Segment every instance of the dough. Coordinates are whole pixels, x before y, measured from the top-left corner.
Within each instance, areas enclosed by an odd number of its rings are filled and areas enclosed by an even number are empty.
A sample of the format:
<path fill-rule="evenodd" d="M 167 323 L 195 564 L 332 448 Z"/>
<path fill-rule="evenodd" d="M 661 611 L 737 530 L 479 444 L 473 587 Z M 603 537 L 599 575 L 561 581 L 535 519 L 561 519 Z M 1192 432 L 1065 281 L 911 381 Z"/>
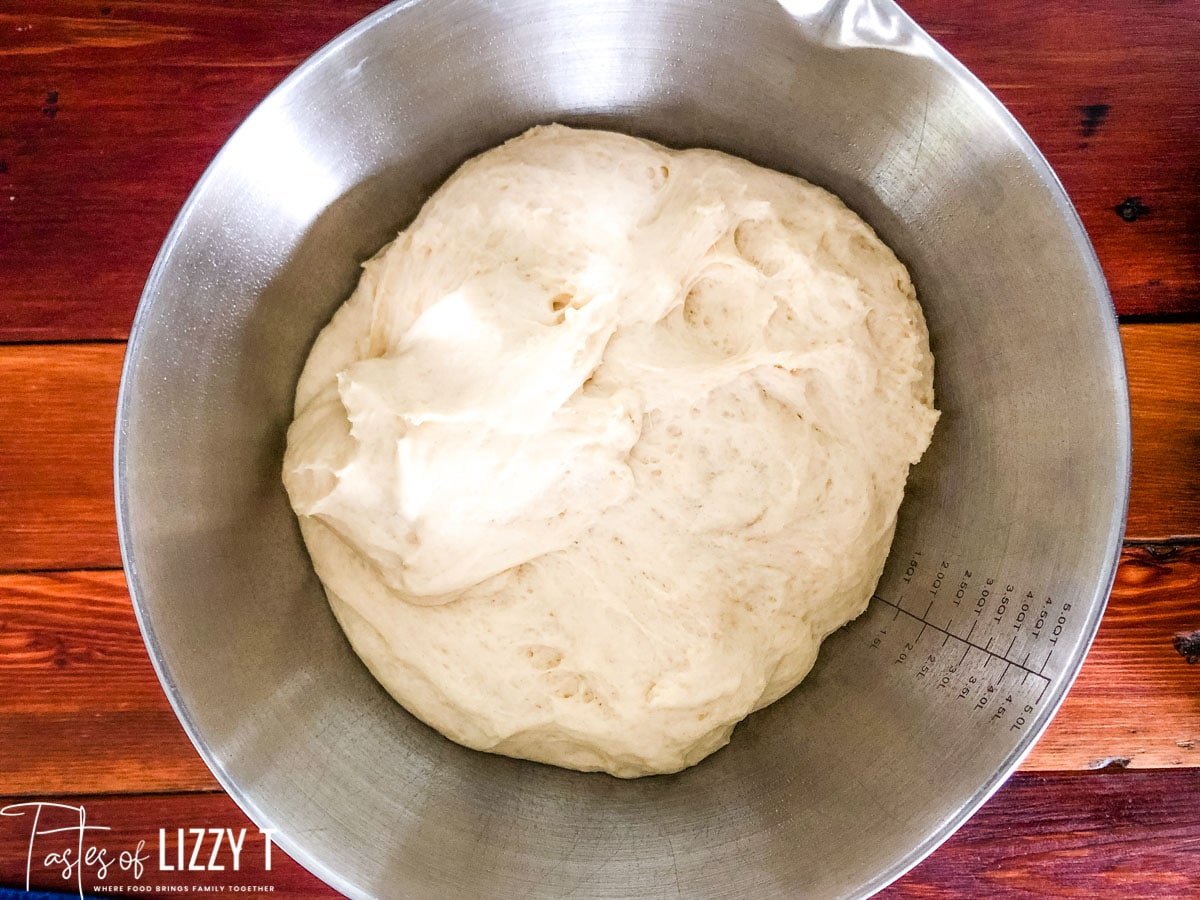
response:
<path fill-rule="evenodd" d="M 888 552 L 907 474 L 928 445 L 936 419 L 926 327 L 906 269 L 868 226 L 831 194 L 801 180 L 708 149 L 678 152 L 621 134 L 549 126 L 537 128 L 466 163 L 425 205 L 411 226 L 365 265 L 358 288 L 320 334 L 300 379 L 284 465 L 283 480 L 336 617 L 371 672 L 404 707 L 454 741 L 477 749 L 625 777 L 678 771 L 725 745 L 737 721 L 790 691 L 812 667 L 822 638 L 864 611 Z"/>

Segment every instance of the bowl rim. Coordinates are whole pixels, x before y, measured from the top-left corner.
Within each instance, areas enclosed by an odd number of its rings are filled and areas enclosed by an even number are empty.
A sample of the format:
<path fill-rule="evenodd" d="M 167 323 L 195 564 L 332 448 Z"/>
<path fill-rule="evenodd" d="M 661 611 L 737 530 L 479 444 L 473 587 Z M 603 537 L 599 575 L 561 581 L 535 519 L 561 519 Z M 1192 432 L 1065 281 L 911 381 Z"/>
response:
<path fill-rule="evenodd" d="M 1018 121 L 987 86 L 915 22 L 894 0 L 827 0 L 820 18 L 842 18 L 852 7 L 867 6 L 891 20 L 908 38 L 921 42 L 923 54 L 974 93 L 974 100 L 988 109 L 1041 177 L 1073 238 L 1089 274 L 1094 300 L 1112 314 L 1103 318 L 1104 352 L 1116 389 L 1113 429 L 1117 453 L 1115 472 L 1121 490 L 1107 525 L 1107 568 L 1100 574 L 1080 639 L 1057 686 L 1015 748 L 954 814 L 942 822 L 908 853 L 858 887 L 856 896 L 869 897 L 907 874 L 946 841 L 1000 789 L 1040 739 L 1071 688 L 1093 642 L 1114 583 L 1122 549 L 1128 513 L 1132 449 L 1128 381 L 1115 310 L 1099 260 L 1076 209 L 1056 173 Z M 127 339 L 116 406 L 113 466 L 116 522 L 122 563 L 136 621 L 154 669 L 172 709 L 191 742 L 224 791 L 262 832 L 301 866 L 339 892 L 352 897 L 370 896 L 363 888 L 302 847 L 270 814 L 244 791 L 209 748 L 192 717 L 160 647 L 149 614 L 142 601 L 143 590 L 134 553 L 127 484 L 129 410 L 141 341 L 167 265 L 204 191 L 236 139 L 260 111 L 293 90 L 346 45 L 404 10 L 431 0 L 395 0 L 351 25 L 307 57 L 259 101 L 222 145 L 188 195 L 167 234 L 147 277 Z M 862 49 L 896 49 L 864 42 Z M 788 0 L 766 0 L 786 7 Z"/>

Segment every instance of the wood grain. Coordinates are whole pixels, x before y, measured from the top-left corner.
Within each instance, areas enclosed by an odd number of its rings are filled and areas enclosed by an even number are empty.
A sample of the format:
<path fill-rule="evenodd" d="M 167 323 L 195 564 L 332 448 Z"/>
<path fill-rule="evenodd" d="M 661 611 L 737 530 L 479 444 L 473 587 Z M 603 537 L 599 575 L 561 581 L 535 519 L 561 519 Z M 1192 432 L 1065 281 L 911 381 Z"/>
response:
<path fill-rule="evenodd" d="M 124 338 L 146 275 L 173 218 L 208 161 L 252 107 L 305 56 L 379 4 L 376 0 L 305 5 L 302 15 L 288 0 L 249 3 L 135 0 L 107 5 L 98 0 L 8 0 L 0 11 L 0 255 L 0 341 Z M 1047 5 L 1028 1 L 949 4 L 942 0 L 910 0 L 909 11 L 1004 100 L 1057 168 L 1093 239 L 1120 312 L 1127 315 L 1200 314 L 1200 139 L 1200 19 L 1193 0 L 1147 4 L 1077 0 Z"/>
<path fill-rule="evenodd" d="M 1073 770 L 1102 767 L 1109 760 L 1113 765 L 1136 768 L 1200 766 L 1200 667 L 1190 666 L 1173 650 L 1172 639 L 1177 632 L 1200 628 L 1200 543 L 1184 545 L 1127 545 L 1106 613 L 1086 662 L 1054 721 L 1022 765 L 1025 770 Z"/>
<path fill-rule="evenodd" d="M 1153 3 L 1083 0 L 1048 3 L 998 0 L 982 3 L 953 3 L 942 0 L 900 0 L 903 7 L 996 93 L 1027 131 L 1055 169 L 1076 206 L 1100 257 L 1118 311 L 1123 315 L 1197 314 L 1200 310 L 1200 10 L 1195 0 L 1167 0 Z"/>
<path fill-rule="evenodd" d="M 215 781 L 189 743 L 163 695 L 144 650 L 122 578 L 119 572 L 0 575 L 0 683 L 7 687 L 0 694 L 0 795 L 87 794 L 215 789 Z M 1188 666 L 1170 647 L 1175 632 L 1200 626 L 1200 543 L 1182 547 L 1128 546 L 1100 634 L 1063 709 L 1022 767 L 1027 771 L 1085 769 L 1108 757 L 1123 757 L 1131 767 L 1200 766 L 1200 668 Z"/>
<path fill-rule="evenodd" d="M 1133 471 L 1127 536 L 1135 539 L 1197 534 L 1200 523 L 1200 324 L 1163 326 L 1123 326 L 1122 334 L 1130 388 L 1133 445 Z"/>
<path fill-rule="evenodd" d="M 881 895 L 888 898 L 1035 897 L 1182 897 L 1191 895 L 1200 873 L 1200 817 L 1194 803 L 1200 788 L 1200 772 L 1183 770 L 1159 773 L 1017 775 L 931 857 Z M 271 897 L 340 897 L 276 848 L 272 852 L 272 870 L 265 871 L 264 838 L 229 798 L 219 792 L 144 796 L 39 798 L 85 808 L 88 823 L 111 828 L 94 842 L 112 857 L 143 842 L 148 864 L 140 881 L 114 870 L 100 883 L 92 870 L 84 879 L 85 890 L 97 885 L 267 885 Z M 176 828 L 247 828 L 238 872 L 166 873 L 158 871 L 160 829 L 167 829 L 167 861 L 172 861 Z M 23 886 L 31 822 L 27 817 L 0 817 L 0 884 Z M 31 873 L 32 887 L 63 890 L 66 886 L 56 871 L 35 863 Z M 67 827 L 78 821 L 65 811 L 51 811 L 45 822 Z M 0 797 L 0 808 L 22 799 Z M 48 836 L 37 849 L 53 852 Z"/>
<path fill-rule="evenodd" d="M 381 4 L 376 0 L 305 4 L 302 12 L 288 0 L 246 3 L 73 0 L 7 0 L 0 10 L 0 182 L 0 280 L 6 291 L 0 306 L 0 340 L 69 340 L 126 337 L 145 276 L 173 219 L 201 172 L 239 122 L 288 72 L 326 41 Z"/>
<path fill-rule="evenodd" d="M 0 393 L 0 420 L 8 424 L 0 432 L 0 510 L 0 570 L 107 568 L 121 565 L 114 523 L 111 464 L 115 403 L 123 345 L 0 345 L 0 376 L 7 389 Z M 1129 539 L 1152 539 L 1200 534 L 1200 365 L 1200 324 L 1122 325 L 1131 385 L 1134 434 L 1134 474 L 1128 525 Z"/>
<path fill-rule="evenodd" d="M 1200 815 L 1195 802 L 1200 792 L 1200 773 L 1193 770 L 1154 773 L 1015 775 L 959 832 L 914 870 L 879 896 L 887 898 L 1088 898 L 1180 898 L 1194 896 L 1200 873 Z"/>
<path fill-rule="evenodd" d="M 6 575 L 0 578 L 0 720 L 0 793 L 14 794 L 176 791 L 217 788 L 216 782 L 191 745 L 175 717 L 158 682 L 142 642 L 120 571 Z"/>
<path fill-rule="evenodd" d="M 40 345 L 0 347 L 0 507 L 0 569 L 92 568 L 120 566 L 120 556 L 115 529 L 112 470 L 112 447 L 116 400 L 124 346 L 114 345 Z"/>

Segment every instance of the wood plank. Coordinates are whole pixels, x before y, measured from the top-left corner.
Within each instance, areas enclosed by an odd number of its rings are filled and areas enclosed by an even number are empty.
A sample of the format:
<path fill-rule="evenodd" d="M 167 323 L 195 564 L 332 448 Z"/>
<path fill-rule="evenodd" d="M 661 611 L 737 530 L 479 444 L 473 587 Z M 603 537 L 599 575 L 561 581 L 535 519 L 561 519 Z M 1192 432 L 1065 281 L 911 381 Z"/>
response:
<path fill-rule="evenodd" d="M 1200 766 L 1200 667 L 1188 665 L 1171 646 L 1174 634 L 1200 628 L 1200 543 L 1184 545 L 1127 545 L 1106 613 L 1088 658 L 1054 721 L 1022 765 L 1024 770 L 1074 770 L 1099 767 L 1109 760 L 1115 765 L 1137 768 Z"/>
<path fill-rule="evenodd" d="M 1200 351 L 1200 324 L 1176 325 L 1124 325 L 1121 330 L 1130 388 L 1133 447 L 1133 474 L 1126 537 L 1138 539 L 1200 534 Z"/>
<path fill-rule="evenodd" d="M 0 695 L 0 795 L 87 794 L 215 789 L 216 783 L 184 735 L 160 689 L 142 645 L 123 580 L 119 572 L 0 575 L 0 682 L 7 687 Z M 1200 668 L 1188 666 L 1170 647 L 1175 632 L 1200 627 L 1200 543 L 1182 547 L 1128 546 L 1109 609 L 1092 652 L 1058 717 L 1024 764 L 1025 771 L 1084 769 L 1107 757 L 1122 757 L 1130 767 L 1200 767 Z"/>
<path fill-rule="evenodd" d="M 0 570 L 104 568 L 121 566 L 113 512 L 111 450 L 116 398 L 123 345 L 0 345 L 0 376 L 7 389 L 0 394 L 0 420 L 8 424 L 0 434 L 0 531 Z M 1200 365 L 1200 324 L 1122 325 L 1131 384 L 1135 452 L 1128 530 L 1129 539 L 1155 539 L 1200 534 Z"/>
<path fill-rule="evenodd" d="M 0 575 L 0 722 L 0 794 L 139 792 L 217 789 L 216 781 L 198 756 L 175 717 L 153 671 L 138 630 L 121 571 Z"/>
<path fill-rule="evenodd" d="M 1016 775 L 947 844 L 880 896 L 892 898 L 928 898 L 1066 896 L 1181 897 L 1191 894 L 1200 872 L 1200 856 L 1194 851 L 1200 836 L 1200 817 L 1194 802 L 1200 786 L 1200 775 L 1192 770 L 1155 773 Z M 148 865 L 138 881 L 114 869 L 103 883 L 96 881 L 94 871 L 85 874 L 84 886 L 155 885 L 216 886 L 269 885 L 273 896 L 326 898 L 339 896 L 276 848 L 272 853 L 272 870 L 265 871 L 264 838 L 227 796 L 216 792 L 141 796 L 38 798 L 85 808 L 88 823 L 113 829 L 96 837 L 95 845 L 108 850 L 110 858 L 143 842 Z M 180 827 L 247 829 L 239 872 L 174 873 L 158 871 L 160 829 L 165 829 L 169 841 Z M 24 886 L 30 820 L 10 815 L 0 819 L 0 884 Z M 64 889 L 60 875 L 35 861 L 30 877 L 34 888 Z M 78 818 L 53 819 L 54 825 L 73 826 Z M 22 798 L 0 798 L 1 808 Z M 47 853 L 56 849 L 47 843 L 36 845 Z M 165 857 L 172 862 L 172 842 Z"/>
<path fill-rule="evenodd" d="M 1180 898 L 1193 895 L 1200 875 L 1200 816 L 1195 801 L 1200 792 L 1200 774 L 1188 769 L 1170 772 L 1016 775 L 950 840 L 880 897 L 958 900 L 965 897 L 1007 898 L 1070 897 Z"/>
<path fill-rule="evenodd" d="M 303 12 L 287 0 L 251 3 L 131 1 L 107 6 L 96 0 L 8 0 L 0 14 L 0 167 L 0 340 L 69 340 L 125 337 L 148 268 L 177 211 L 200 173 L 238 122 L 287 72 L 324 42 L 380 4 L 375 0 L 304 4 Z M 1197 148 L 1200 134 L 1200 21 L 1193 2 L 1100 2 L 952 4 L 941 0 L 914 0 L 906 5 L 919 21 L 998 93 L 1046 153 L 1081 211 L 1123 314 L 1200 313 L 1200 243 L 1195 240 L 1195 210 L 1200 207 Z"/>
<path fill-rule="evenodd" d="M 955 3 L 944 0 L 902 0 L 902 6 L 997 94 L 1024 127 L 1053 166 L 1075 204 L 1100 258 L 1118 311 L 1123 315 L 1195 314 L 1200 311 L 1200 252 L 1196 214 L 1200 191 L 1200 10 L 1194 0 L 1173 0 L 1151 4 L 1113 0 L 1042 3 L 1032 0 Z"/>
<path fill-rule="evenodd" d="M 0 15 L 0 177 L 0 283 L 6 285 L 0 307 L 0 340 L 69 340 L 126 337 L 146 274 L 175 216 L 199 176 L 234 128 L 283 77 L 319 46 L 383 3 L 373 0 L 297 4 L 282 0 L 249 3 L 73 0 L 5 0 Z"/>
<path fill-rule="evenodd" d="M 115 527 L 112 466 L 115 407 L 124 345 L 14 345 L 0 350 L 0 456 L 0 570 L 27 569 L 120 567 L 120 556 Z"/>

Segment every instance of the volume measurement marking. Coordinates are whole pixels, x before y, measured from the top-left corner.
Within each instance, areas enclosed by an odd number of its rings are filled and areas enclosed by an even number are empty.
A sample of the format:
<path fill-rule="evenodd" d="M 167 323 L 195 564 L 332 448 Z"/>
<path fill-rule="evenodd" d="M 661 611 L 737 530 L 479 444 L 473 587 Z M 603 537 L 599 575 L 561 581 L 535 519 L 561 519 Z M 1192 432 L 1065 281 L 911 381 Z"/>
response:
<path fill-rule="evenodd" d="M 999 660 L 1026 673 L 1026 677 L 1032 676 L 1049 684 L 1050 679 L 1041 673 L 1028 668 L 1022 663 L 1017 663 L 1007 659 L 1004 655 L 996 653 L 985 647 L 972 642 L 969 638 L 974 629 L 974 623 L 967 638 L 960 637 L 947 630 L 928 621 L 922 617 L 910 612 L 878 595 L 873 598 L 893 608 L 923 625 L 922 634 L 925 628 L 931 628 L 947 636 L 947 640 L 953 639 L 967 646 L 969 652 L 972 648 L 990 657 Z"/>

